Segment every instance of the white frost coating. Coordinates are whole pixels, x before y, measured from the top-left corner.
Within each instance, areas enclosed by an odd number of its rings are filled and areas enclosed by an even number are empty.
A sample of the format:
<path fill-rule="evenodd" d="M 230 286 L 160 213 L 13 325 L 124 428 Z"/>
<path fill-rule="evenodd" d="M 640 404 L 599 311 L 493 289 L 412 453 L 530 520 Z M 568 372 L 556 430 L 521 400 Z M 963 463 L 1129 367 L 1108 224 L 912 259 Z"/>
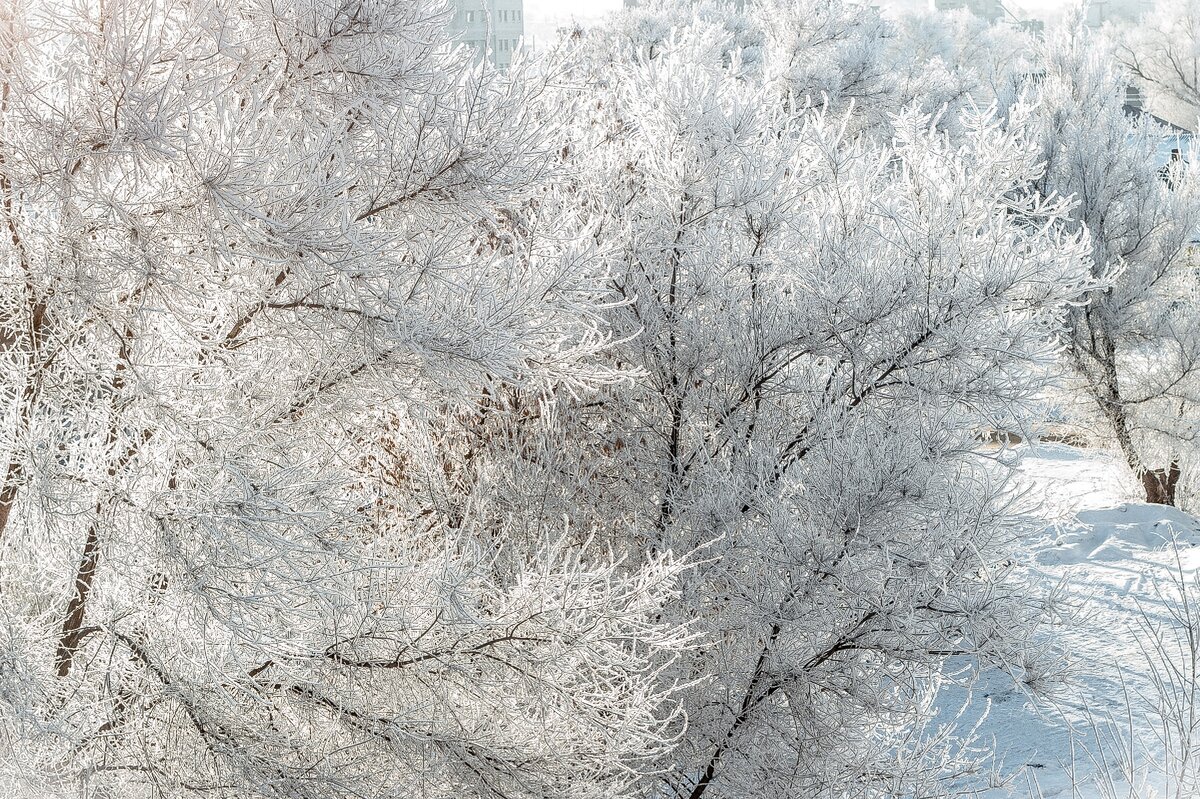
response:
<path fill-rule="evenodd" d="M 4 797 L 57 789 L 70 796 L 380 797 L 529 796 L 619 797 L 679 732 L 675 685 L 658 675 L 690 641 L 689 631 L 659 619 L 677 589 L 678 563 L 666 553 L 627 568 L 556 519 L 520 535 L 539 539 L 496 570 L 506 530 L 481 527 L 445 505 L 404 503 L 402 474 L 445 471 L 422 442 L 421 422 L 470 412 L 481 391 L 500 384 L 577 389 L 610 383 L 616 371 L 592 358 L 609 337 L 597 324 L 600 265 L 588 244 L 544 236 L 532 217 L 554 132 L 527 113 L 537 82 L 476 72 L 465 53 L 449 50 L 441 8 L 405 0 L 305 0 L 38 2 L 0 2 L 0 398 L 0 780 Z"/>

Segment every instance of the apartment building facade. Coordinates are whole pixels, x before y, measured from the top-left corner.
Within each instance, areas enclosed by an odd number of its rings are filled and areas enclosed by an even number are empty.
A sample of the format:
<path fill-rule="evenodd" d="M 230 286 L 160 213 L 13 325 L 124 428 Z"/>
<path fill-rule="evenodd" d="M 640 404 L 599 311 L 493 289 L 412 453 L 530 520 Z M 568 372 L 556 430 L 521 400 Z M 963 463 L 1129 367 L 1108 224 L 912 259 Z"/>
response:
<path fill-rule="evenodd" d="M 499 67 L 508 67 L 524 35 L 524 15 L 523 0 L 450 0 L 454 15 L 450 27 L 453 35 L 474 50 L 479 58 L 486 58 Z"/>

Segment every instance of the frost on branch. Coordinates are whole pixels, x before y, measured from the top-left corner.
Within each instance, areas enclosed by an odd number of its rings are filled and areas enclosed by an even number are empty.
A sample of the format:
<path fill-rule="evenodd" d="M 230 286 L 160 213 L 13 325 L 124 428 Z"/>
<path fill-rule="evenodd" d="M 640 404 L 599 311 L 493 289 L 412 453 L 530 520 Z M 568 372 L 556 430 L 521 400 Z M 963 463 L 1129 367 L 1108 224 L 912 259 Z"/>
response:
<path fill-rule="evenodd" d="M 1178 318 L 1164 276 L 1183 225 L 1184 169 L 1174 195 L 1134 161 L 1149 132 L 1116 125 L 1106 76 L 1052 63 L 1043 96 L 1018 99 L 1023 41 L 959 18 L 896 21 L 841 0 L 655 4 L 568 38 L 547 57 L 496 75 L 446 39 L 447 6 L 403 0 L 109 0 L 61 9 L 49 1 L 2 6 L 0 127 L 0 744 L 10 755 L 0 785 L 12 795 L 323 797 L 873 797 L 951 794 L 990 768 L 982 742 L 939 716 L 943 685 L 965 674 L 998 667 L 1030 695 L 1054 689 L 1061 664 L 1040 633 L 1055 599 L 1018 581 L 1010 559 L 1016 510 L 1009 457 L 979 446 L 981 429 L 1027 431 L 1062 359 L 1094 321 L 1122 320 L 1122 347 Z M 1055 146 L 1079 135 L 1081 153 L 1131 141 L 1107 174 L 1127 177 L 1127 192 L 1075 174 Z M 1165 358 L 1145 406 L 1164 420 L 1191 379 L 1172 382 Z M 1118 382 L 1138 365 L 1114 361 Z"/>
<path fill-rule="evenodd" d="M 1007 580 L 1003 561 L 1010 517 L 1004 477 L 979 452 L 973 436 L 982 425 L 1020 430 L 1044 384 L 1064 306 L 1091 285 L 1083 235 L 1066 230 L 1067 201 L 1039 199 L 1031 188 L 1042 175 L 1036 142 L 1022 132 L 1028 108 L 1013 108 L 1008 126 L 987 111 L 962 114 L 954 142 L 918 113 L 899 116 L 891 145 L 849 132 L 846 114 L 779 103 L 776 82 L 745 68 L 749 56 L 737 36 L 699 14 L 666 37 L 638 46 L 621 27 L 586 38 L 565 55 L 577 90 L 555 95 L 551 109 L 570 108 L 572 176 L 559 201 L 599 219 L 613 253 L 615 358 L 646 372 L 636 391 L 602 391 L 574 415 L 560 414 L 566 443 L 601 434 L 609 443 L 565 477 L 577 506 L 590 486 L 611 534 L 647 553 L 701 548 L 713 561 L 687 574 L 678 613 L 716 643 L 687 659 L 682 677 L 711 676 L 707 689 L 688 693 L 689 727 L 657 790 L 680 796 L 908 795 L 938 788 L 940 778 L 972 767 L 891 733 L 922 729 L 944 659 L 959 654 L 1002 665 L 1035 691 L 1053 682 L 1054 668 L 1040 663 L 1028 633 L 1050 608 Z"/>
<path fill-rule="evenodd" d="M 1147 117 L 1131 118 L 1124 109 L 1124 81 L 1111 64 L 1111 54 L 1083 30 L 1057 30 L 1044 49 L 1046 76 L 1032 130 L 1038 139 L 1047 170 L 1036 186 L 1040 192 L 1074 197 L 1071 225 L 1088 233 L 1093 267 L 1099 286 L 1070 314 L 1065 356 L 1075 380 L 1068 390 L 1083 401 L 1085 418 L 1095 418 L 1143 485 L 1147 502 L 1174 504 L 1195 492 L 1197 402 L 1200 398 L 1200 332 L 1194 306 L 1200 287 L 1190 245 L 1200 227 L 1200 200 L 1194 176 L 1195 153 L 1183 153 L 1163 166 L 1156 160 L 1167 131 Z"/>
<path fill-rule="evenodd" d="M 376 514 L 391 487 L 360 466 L 385 433 L 378 409 L 392 408 L 412 424 L 468 405 L 481 384 L 577 389 L 610 383 L 615 370 L 591 360 L 608 342 L 592 300 L 604 272 L 588 244 L 543 236 L 533 218 L 553 136 L 528 110 L 537 81 L 486 74 L 444 39 L 447 13 L 441 5 L 390 0 L 160 3 L 119 0 L 100 4 L 6 3 L 0 6 L 0 118 L 2 421 L 0 434 L 0 745 L 15 756 L 1 793 L 124 796 L 392 796 L 506 795 L 617 796 L 678 733 L 674 686 L 657 676 L 689 642 L 689 632 L 658 621 L 679 569 L 666 553 L 632 568 L 563 538 L 563 520 L 526 533 L 548 542 L 516 551 L 502 580 L 491 566 L 507 546 L 446 515 Z M 421 458 L 421 445 L 412 439 L 401 456 Z"/>

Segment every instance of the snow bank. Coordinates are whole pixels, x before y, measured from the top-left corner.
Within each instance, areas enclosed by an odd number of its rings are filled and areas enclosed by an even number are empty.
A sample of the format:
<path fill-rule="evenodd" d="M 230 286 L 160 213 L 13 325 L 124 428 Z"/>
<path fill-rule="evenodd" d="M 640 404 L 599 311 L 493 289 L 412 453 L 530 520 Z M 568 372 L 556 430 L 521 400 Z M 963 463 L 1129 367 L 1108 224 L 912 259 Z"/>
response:
<path fill-rule="evenodd" d="M 1181 546 L 1190 547 L 1200 543 L 1200 523 L 1192 516 L 1172 507 L 1156 505 L 1123 503 L 1113 507 L 1082 511 L 1076 515 L 1077 523 L 1068 529 L 1057 529 L 1052 543 L 1036 551 L 1034 556 L 1038 563 L 1049 565 L 1080 565 L 1090 561 L 1118 561 L 1135 559 L 1143 550 L 1159 551 L 1170 547 L 1173 540 L 1178 541 Z"/>
<path fill-rule="evenodd" d="M 1054 702 L 1038 705 L 1014 689 L 1005 675 L 985 674 L 971 687 L 975 709 L 963 721 L 977 721 L 985 700 L 991 704 L 979 730 L 985 740 L 990 740 L 1013 782 L 985 793 L 988 798 L 1005 796 L 1086 799 L 1105 796 L 1104 782 L 1121 773 L 1123 753 L 1114 741 L 1129 738 L 1128 696 L 1153 695 L 1150 673 L 1135 632 L 1142 617 L 1161 625 L 1174 623 L 1158 588 L 1171 572 L 1181 567 L 1186 574 L 1200 572 L 1200 520 L 1177 509 L 1137 502 L 1139 488 L 1122 459 L 1111 453 L 1056 444 L 1017 447 L 1017 485 L 1026 506 L 1017 560 L 1023 564 L 1022 574 L 1033 586 L 1048 590 L 1064 585 L 1064 604 L 1072 610 L 1073 622 L 1054 632 L 1069 664 L 1069 685 Z M 1120 795 L 1144 799 L 1161 796 L 1162 752 L 1147 714 L 1135 713 L 1132 718 L 1139 784 L 1133 791 L 1125 784 Z M 942 705 L 951 714 L 967 697 L 962 689 L 945 692 Z"/>

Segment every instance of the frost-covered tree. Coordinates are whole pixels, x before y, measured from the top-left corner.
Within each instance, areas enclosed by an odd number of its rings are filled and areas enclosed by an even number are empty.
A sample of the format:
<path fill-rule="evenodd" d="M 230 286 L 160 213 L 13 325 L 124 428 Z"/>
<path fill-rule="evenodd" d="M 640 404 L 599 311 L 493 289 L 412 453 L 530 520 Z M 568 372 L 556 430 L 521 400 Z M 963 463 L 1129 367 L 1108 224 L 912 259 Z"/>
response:
<path fill-rule="evenodd" d="M 938 124 L 955 134 L 960 133 L 957 124 L 962 113 L 972 108 L 995 105 L 1001 113 L 1017 101 L 1030 73 L 1034 71 L 1031 37 L 1012 26 L 991 24 L 964 10 L 953 12 L 910 13 L 899 17 L 894 24 L 895 32 L 886 43 L 895 95 L 889 114 L 912 106 L 938 116 Z"/>
<path fill-rule="evenodd" d="M 1159 0 L 1152 11 L 1135 22 L 1123 26 L 1113 31 L 1117 57 L 1147 95 L 1151 108 L 1160 115 L 1194 130 L 1200 122 L 1200 3 L 1195 0 Z"/>
<path fill-rule="evenodd" d="M 112 0 L 72 3 L 0 2 L 0 398 L 0 793 L 6 796 L 384 797 L 624 795 L 676 734 L 672 686 L 658 675 L 687 644 L 689 634 L 663 620 L 679 568 L 665 551 L 629 567 L 583 545 L 562 517 L 504 539 L 444 505 L 410 503 L 403 475 L 434 471 L 430 431 L 472 408 L 481 391 L 594 389 L 619 375 L 594 357 L 607 344 L 593 297 L 605 286 L 591 246 L 541 234 L 535 206 L 554 138 L 529 112 L 534 83 L 489 74 L 446 41 L 446 7 L 403 0 Z"/>
<path fill-rule="evenodd" d="M 596 63 L 619 64 L 642 54 L 655 54 L 668 44 L 674 32 L 697 21 L 726 31 L 725 58 L 737 52 L 736 72 L 746 79 L 769 83 L 768 99 L 797 112 L 809 106 L 823 107 L 845 120 L 849 133 L 864 131 L 887 138 L 891 135 L 894 116 L 904 109 L 919 109 L 936 117 L 937 124 L 957 133 L 959 112 L 974 105 L 987 106 L 999 97 L 1002 109 L 1014 102 L 1028 67 L 1028 38 L 1010 28 L 989 25 L 968 13 L 911 13 L 892 20 L 870 5 L 849 0 L 763 0 L 736 4 L 715 0 L 650 0 L 612 20 L 604 36 L 589 39 L 583 30 L 573 32 Z"/>
<path fill-rule="evenodd" d="M 1189 252 L 1191 238 L 1200 227 L 1200 201 L 1190 167 L 1182 157 L 1168 162 L 1161 156 L 1168 133 L 1146 117 L 1130 117 L 1124 109 L 1124 84 L 1105 48 L 1081 29 L 1061 29 L 1048 37 L 1044 51 L 1045 72 L 1035 125 L 1047 171 L 1037 183 L 1039 192 L 1073 197 L 1072 223 L 1089 234 L 1094 275 L 1107 285 L 1090 293 L 1087 302 L 1072 311 L 1066 345 L 1067 361 L 1079 379 L 1080 389 L 1144 486 L 1147 501 L 1174 504 L 1181 473 L 1195 463 L 1197 401 L 1200 397 L 1200 317 L 1194 311 L 1198 288 L 1196 266 Z"/>
<path fill-rule="evenodd" d="M 550 99 L 546 113 L 573 121 L 563 156 L 571 178 L 555 197 L 611 257 L 615 365 L 641 370 L 635 389 L 604 388 L 555 407 L 562 445 L 552 462 L 527 464 L 529 472 L 561 477 L 560 488 L 546 492 L 543 477 L 525 479 L 539 494 L 517 503 L 535 512 L 593 504 L 594 527 L 635 553 L 698 551 L 706 562 L 687 574 L 675 614 L 708 640 L 672 677 L 704 681 L 687 694 L 687 733 L 650 794 L 686 797 L 933 796 L 976 764 L 927 727 L 930 697 L 947 657 L 964 654 L 1000 664 L 1036 690 L 1052 677 L 1025 637 L 1045 607 L 1008 585 L 1004 562 L 1008 516 L 1003 470 L 977 446 L 979 427 L 1020 425 L 1037 394 L 1062 306 L 1089 283 L 1082 235 L 1061 230 L 1068 204 L 1038 199 L 1031 187 L 1040 176 L 1038 144 L 1022 134 L 1023 109 L 1007 130 L 986 110 L 961 117 L 962 143 L 954 143 L 919 113 L 898 117 L 891 143 L 847 133 L 847 115 L 780 100 L 780 80 L 746 62 L 793 42 L 792 26 L 764 27 L 757 52 L 741 46 L 738 33 L 700 14 L 641 45 L 624 20 L 585 36 L 559 54 L 553 73 L 565 86 Z"/>

